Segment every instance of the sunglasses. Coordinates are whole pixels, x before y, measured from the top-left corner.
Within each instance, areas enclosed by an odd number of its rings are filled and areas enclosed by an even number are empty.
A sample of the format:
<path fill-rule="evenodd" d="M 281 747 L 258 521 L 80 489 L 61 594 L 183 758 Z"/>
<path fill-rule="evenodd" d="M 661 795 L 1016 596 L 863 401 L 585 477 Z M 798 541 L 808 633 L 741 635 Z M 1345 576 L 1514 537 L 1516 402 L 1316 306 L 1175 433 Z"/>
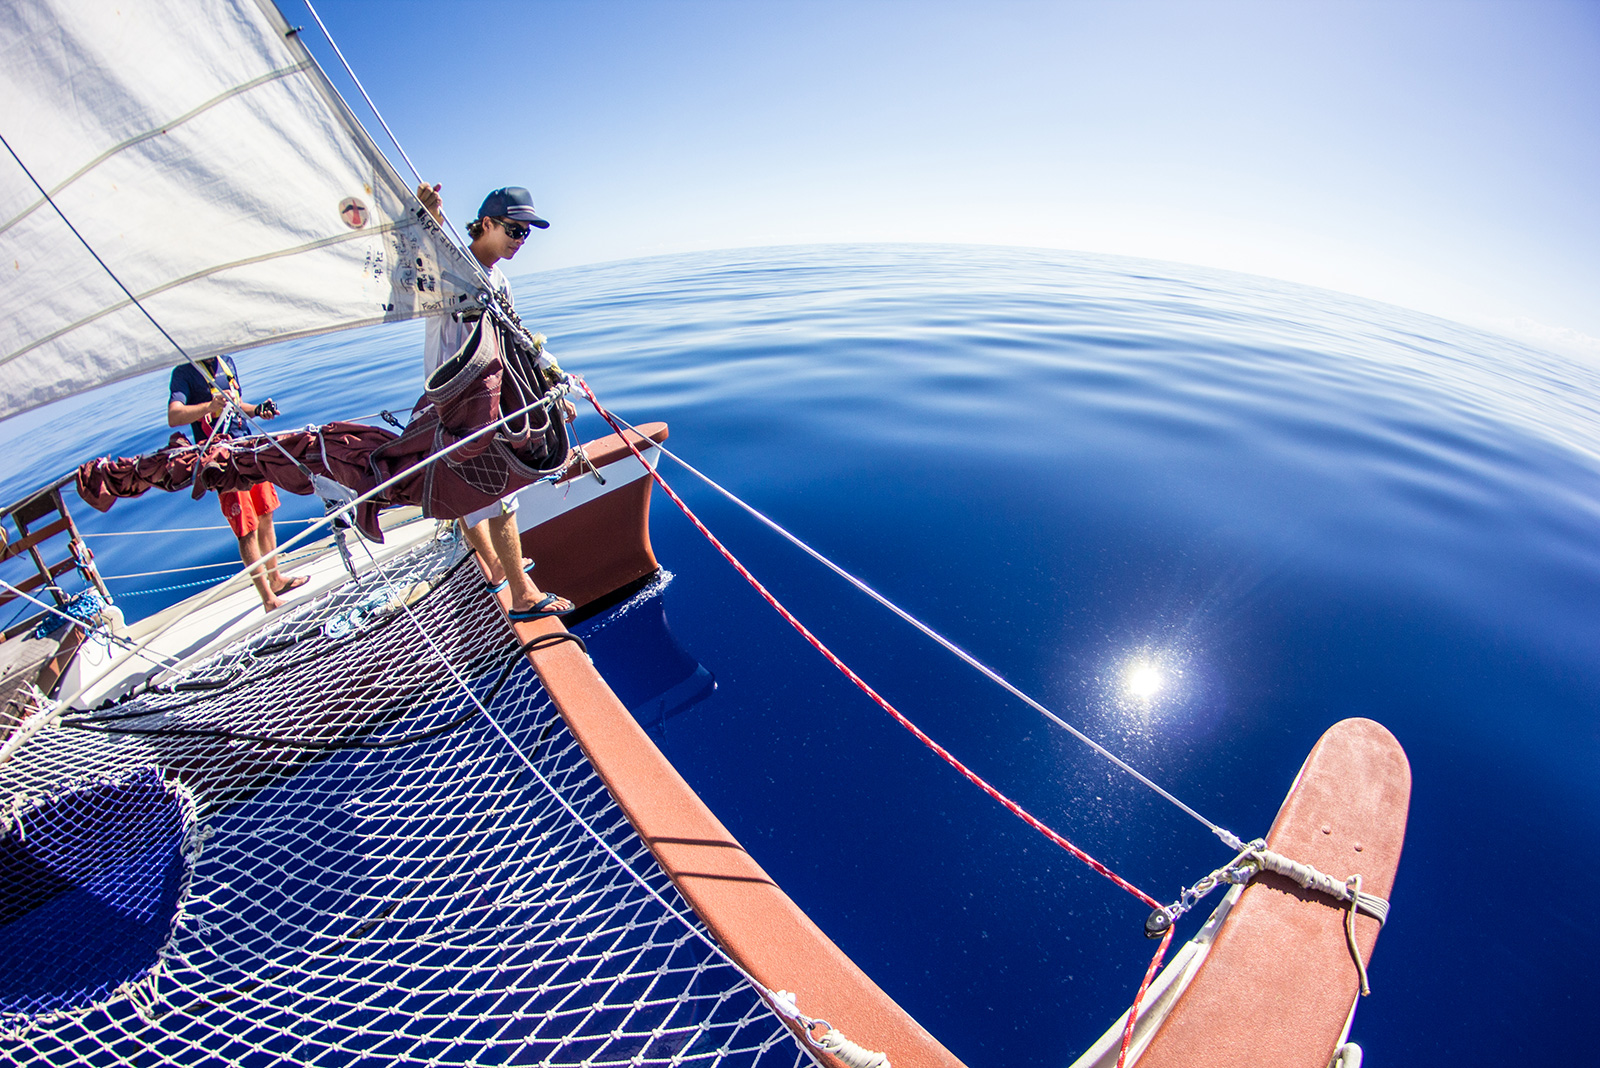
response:
<path fill-rule="evenodd" d="M 510 219 L 499 219 L 497 221 L 510 240 L 524 240 L 531 232 L 531 225 Z"/>

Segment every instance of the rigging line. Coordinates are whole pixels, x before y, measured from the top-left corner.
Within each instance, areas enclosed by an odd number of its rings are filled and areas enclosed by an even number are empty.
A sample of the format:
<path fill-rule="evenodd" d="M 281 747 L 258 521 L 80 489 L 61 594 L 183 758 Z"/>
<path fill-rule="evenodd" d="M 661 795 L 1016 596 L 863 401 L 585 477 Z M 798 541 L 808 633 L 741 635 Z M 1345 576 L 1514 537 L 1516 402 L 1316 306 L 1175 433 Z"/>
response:
<path fill-rule="evenodd" d="M 249 416 L 244 412 L 242 399 L 236 403 L 227 392 L 219 389 L 216 377 L 182 347 L 145 307 L 79 231 L 2 135 L 0 142 L 57 215 L 117 286 L 181 356 L 210 382 L 214 391 L 222 394 L 247 426 L 254 426 Z M 309 469 L 273 439 L 269 438 L 288 459 L 315 485 L 315 481 Z M 222 368 L 220 355 L 217 368 Z M 213 426 L 213 437 L 217 429 Z"/>
<path fill-rule="evenodd" d="M 172 346 L 187 361 L 198 366 L 190 356 L 147 310 L 81 234 L 30 170 L 23 162 L 1 133 L 0 145 L 3 145 L 44 199 L 83 246 L 118 287 Z"/>
<path fill-rule="evenodd" d="M 80 532 L 80 538 L 125 537 L 136 537 L 148 535 L 162 535 L 182 533 L 222 531 L 232 529 L 225 525 L 218 525 L 183 528 L 172 528 L 124 531 L 92 532 Z M 274 526 L 303 525 L 317 522 L 317 518 L 297 519 L 282 519 L 274 517 Z"/>
<path fill-rule="evenodd" d="M 390 488 L 411 477 L 420 469 L 444 459 L 470 443 L 539 406 L 552 403 L 566 392 L 566 386 L 553 388 L 547 395 L 472 432 L 446 448 L 430 455 L 419 463 L 407 468 L 317 520 L 304 530 L 279 544 L 278 553 L 282 554 L 313 536 L 323 527 L 330 527 L 337 520 L 354 513 L 359 505 L 386 492 Z M 244 568 L 217 586 L 197 604 L 190 609 L 191 614 L 204 608 L 234 591 L 227 583 L 264 565 L 259 561 L 253 566 Z M 139 647 L 131 652 L 130 656 L 145 649 L 181 619 L 175 616 L 167 625 L 147 636 Z M 94 684 L 87 682 L 58 705 L 69 706 Z"/>
<path fill-rule="evenodd" d="M 0 633 L 7 631 L 21 619 L 29 611 L 31 606 L 25 601 L 20 608 L 2 625 L 0 625 Z"/>
<path fill-rule="evenodd" d="M 556 788 L 474 693 L 411 610 L 411 605 L 402 605 L 402 612 L 469 700 L 478 707 L 487 722 L 515 756 L 568 816 L 590 837 L 627 877 L 648 894 L 670 916 L 678 921 L 694 937 L 743 978 L 773 1011 L 786 1015 L 778 1006 L 784 1002 L 734 958 L 702 925 L 690 919 L 667 901 L 663 894 L 650 885 Z M 821 1048 L 805 1026 L 800 1029 L 808 1043 Z"/>
<path fill-rule="evenodd" d="M 948 651 L 1064 730 L 1203 825 L 1236 852 L 1246 844 L 1230 831 L 1208 819 L 1091 737 L 1033 698 L 963 649 L 840 566 L 661 444 L 655 444 L 664 454 L 765 525 Z"/>
<path fill-rule="evenodd" d="M 1139 1008 L 1167 952 L 1174 935 L 1175 927 L 1169 926 L 1153 956 L 1127 1014 L 1127 1021 L 1122 1038 L 1116 1068 L 1124 1068 L 1132 1041 L 1135 1027 L 1139 1014 Z"/>
<path fill-rule="evenodd" d="M 422 183 L 423 179 L 396 136 L 383 118 L 372 99 L 330 33 L 310 0 L 302 0 L 349 77 L 386 133 L 418 183 Z"/>
<path fill-rule="evenodd" d="M 184 567 L 114 575 L 101 575 L 103 581 L 117 581 L 222 568 L 237 568 L 236 564 L 230 560 L 222 562 L 188 566 Z M 316 554 L 309 548 L 303 552 L 291 553 L 276 550 L 272 555 L 278 558 L 279 564 L 289 564 L 310 558 Z M 226 528 L 202 528 L 206 529 L 228 529 Z"/>
<path fill-rule="evenodd" d="M 0 586 L 14 595 L 60 617 L 66 621 L 83 627 L 130 651 L 130 655 L 143 652 L 151 663 L 173 666 L 179 663 L 177 659 L 170 656 L 138 647 L 132 640 L 114 633 L 108 628 L 102 628 L 64 612 L 58 607 L 39 600 L 4 579 L 0 579 Z"/>
<path fill-rule="evenodd" d="M 323 21 L 311 0 L 302 1 L 349 77 L 419 185 L 424 184 L 424 180 L 397 137 L 389 126 Z M 448 234 L 466 260 L 477 274 L 483 288 L 493 290 L 489 274 L 471 253 L 461 234 L 445 214 L 441 203 L 439 210 L 448 228 Z"/>
<path fill-rule="evenodd" d="M 923 731 L 837 656 L 766 588 L 703 523 L 635 446 L 608 410 L 601 405 L 584 380 L 580 378 L 576 382 L 600 414 L 648 471 L 651 478 L 671 499 L 699 531 L 757 592 L 774 609 L 817 651 L 899 724 L 965 778 L 1024 822 L 1117 886 L 1155 908 L 1162 908 L 1161 904 L 1047 825 L 973 771 Z"/>
<path fill-rule="evenodd" d="M 150 139 L 164 135 L 214 107 L 246 92 L 304 70 L 308 64 L 304 61 L 274 70 L 230 88 L 190 110 L 151 129 L 126 139 L 101 153 L 60 182 L 50 191 L 51 195 L 57 194 L 114 155 Z M 34 202 L 13 218 L 0 225 L 0 235 L 6 232 L 44 204 L 46 200 L 42 198 Z"/>

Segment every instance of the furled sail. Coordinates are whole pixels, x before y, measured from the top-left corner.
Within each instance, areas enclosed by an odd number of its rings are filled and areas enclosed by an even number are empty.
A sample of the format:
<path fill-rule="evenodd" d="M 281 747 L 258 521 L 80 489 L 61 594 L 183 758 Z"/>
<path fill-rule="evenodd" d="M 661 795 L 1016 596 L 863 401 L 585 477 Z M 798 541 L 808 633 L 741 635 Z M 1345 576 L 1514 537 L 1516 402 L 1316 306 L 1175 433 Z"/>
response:
<path fill-rule="evenodd" d="M 270 0 L 9 0 L 0 6 L 0 132 L 10 150 L 0 157 L 0 419 L 88 389 L 182 361 L 173 341 L 195 359 L 288 338 L 445 312 L 477 291 L 472 264 L 437 227 L 349 110 Z M 39 186 L 172 339 L 164 338 L 49 205 Z"/>

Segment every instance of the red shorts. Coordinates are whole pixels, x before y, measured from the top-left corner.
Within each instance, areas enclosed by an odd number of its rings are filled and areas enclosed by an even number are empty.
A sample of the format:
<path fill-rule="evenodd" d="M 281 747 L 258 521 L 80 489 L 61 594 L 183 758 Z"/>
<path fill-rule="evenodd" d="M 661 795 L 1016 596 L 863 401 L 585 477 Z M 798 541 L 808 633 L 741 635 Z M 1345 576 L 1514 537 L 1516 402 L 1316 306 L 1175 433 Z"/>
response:
<path fill-rule="evenodd" d="M 270 483 L 258 483 L 247 490 L 233 491 L 218 491 L 222 512 L 236 536 L 242 538 L 254 532 L 258 525 L 260 517 L 268 515 L 277 508 L 280 502 L 274 486 Z"/>

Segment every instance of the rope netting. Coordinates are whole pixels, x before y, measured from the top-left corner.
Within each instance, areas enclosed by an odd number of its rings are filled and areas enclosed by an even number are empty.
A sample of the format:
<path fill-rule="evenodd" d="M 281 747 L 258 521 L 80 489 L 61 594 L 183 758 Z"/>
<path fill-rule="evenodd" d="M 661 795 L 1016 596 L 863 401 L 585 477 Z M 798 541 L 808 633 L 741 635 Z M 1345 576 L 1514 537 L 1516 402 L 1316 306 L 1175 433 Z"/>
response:
<path fill-rule="evenodd" d="M 18 1064 L 608 1064 L 801 1065 L 810 1059 L 745 978 L 716 951 L 590 766 L 456 545 L 439 541 L 258 633 L 158 690 L 40 731 L 0 769 L 0 938 L 0 1059 Z"/>

